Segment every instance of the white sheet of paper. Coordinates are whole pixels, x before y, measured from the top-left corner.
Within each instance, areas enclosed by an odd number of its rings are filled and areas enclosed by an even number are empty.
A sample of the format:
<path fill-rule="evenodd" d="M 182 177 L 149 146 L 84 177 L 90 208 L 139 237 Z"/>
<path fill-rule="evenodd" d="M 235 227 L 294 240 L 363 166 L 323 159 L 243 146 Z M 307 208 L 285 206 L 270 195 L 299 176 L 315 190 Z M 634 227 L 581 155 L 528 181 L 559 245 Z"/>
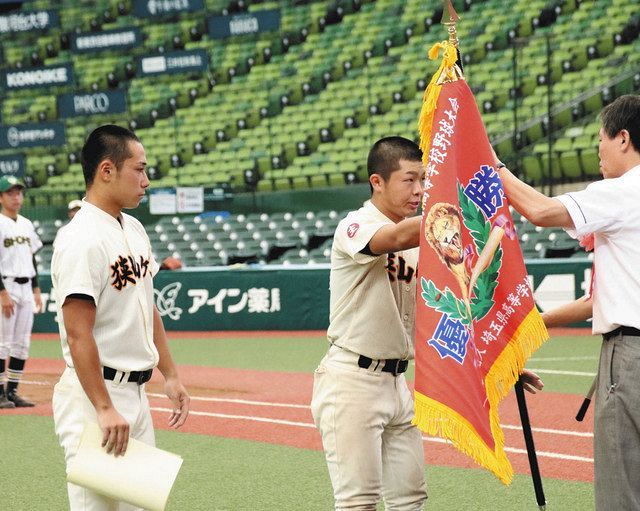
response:
<path fill-rule="evenodd" d="M 183 461 L 181 456 L 147 445 L 130 437 L 125 455 L 117 457 L 107 453 L 101 445 L 102 439 L 102 431 L 96 423 L 86 423 L 77 454 L 69 464 L 67 476 L 68 482 L 79 485 L 112 499 L 126 502 L 153 511 L 164 511 L 171 490 Z"/>

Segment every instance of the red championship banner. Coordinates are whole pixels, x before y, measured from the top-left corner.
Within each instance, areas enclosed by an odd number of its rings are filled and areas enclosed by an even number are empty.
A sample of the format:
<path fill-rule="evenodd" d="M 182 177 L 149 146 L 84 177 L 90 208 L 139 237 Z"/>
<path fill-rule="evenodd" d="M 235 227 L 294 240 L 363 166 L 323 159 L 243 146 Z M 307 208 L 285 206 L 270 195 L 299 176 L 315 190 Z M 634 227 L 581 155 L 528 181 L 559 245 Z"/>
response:
<path fill-rule="evenodd" d="M 437 57 L 438 49 L 445 48 L 445 56 L 438 72 L 427 89 L 420 121 L 421 141 L 427 172 L 425 188 L 418 274 L 416 339 L 415 424 L 426 433 L 448 439 L 460 450 L 491 471 L 506 485 L 512 480 L 513 471 L 504 451 L 504 437 L 498 417 L 498 405 L 515 383 L 528 358 L 549 336 L 535 307 L 530 284 L 503 188 L 496 169 L 491 147 L 472 93 L 455 64 L 457 50 L 447 42 L 435 46 L 430 53 L 431 58 Z"/>

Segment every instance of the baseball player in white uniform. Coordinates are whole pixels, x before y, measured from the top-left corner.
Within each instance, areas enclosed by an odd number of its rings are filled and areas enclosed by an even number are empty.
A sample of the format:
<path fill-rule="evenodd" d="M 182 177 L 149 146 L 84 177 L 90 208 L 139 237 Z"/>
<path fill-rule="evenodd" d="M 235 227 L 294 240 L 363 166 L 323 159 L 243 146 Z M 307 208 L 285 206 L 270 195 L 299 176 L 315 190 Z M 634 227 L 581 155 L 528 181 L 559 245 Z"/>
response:
<path fill-rule="evenodd" d="M 54 390 L 53 405 L 55 428 L 68 464 L 75 456 L 84 422 L 97 422 L 103 431 L 103 446 L 116 456 L 125 453 L 129 436 L 154 445 L 153 423 L 144 387 L 156 365 L 165 378 L 165 391 L 174 405 L 168 424 L 177 428 L 185 422 L 189 408 L 189 396 L 181 383 L 168 348 L 165 331 L 154 301 L 152 277 L 158 270 L 146 232 L 138 220 L 122 212 L 122 208 L 132 208 L 138 205 L 149 183 L 145 170 L 146 160 L 143 146 L 131 131 L 112 125 L 106 125 L 92 131 L 83 148 L 81 158 L 88 193 L 80 210 L 57 239 L 52 260 L 52 281 L 57 303 L 63 354 L 67 367 Z M 133 506 L 111 500 L 79 486 L 68 484 L 70 510 L 130 510 Z"/>
<path fill-rule="evenodd" d="M 34 255 L 43 245 L 37 234 L 31 221 L 19 214 L 23 201 L 23 190 L 25 186 L 22 181 L 13 176 L 3 176 L 0 180 L 0 301 L 2 309 L 0 316 L 0 409 L 19 407 L 33 407 L 33 403 L 18 395 L 17 390 L 29 352 L 31 333 L 34 312 L 40 309 L 42 305 Z M 4 385 L 6 372 L 8 378 L 6 392 Z"/>
<path fill-rule="evenodd" d="M 420 217 L 415 215 L 422 197 L 424 173 L 421 150 L 412 141 L 399 137 L 387 137 L 376 142 L 368 155 L 368 167 L 372 197 L 362 208 L 347 215 L 336 228 L 331 257 L 329 349 L 315 373 L 311 407 L 315 422 L 321 434 L 337 509 L 375 510 L 381 495 L 388 510 L 421 510 L 427 498 L 421 433 L 410 423 L 413 417 L 413 400 L 403 375 L 414 356 L 415 303 Z"/>
<path fill-rule="evenodd" d="M 381 496 L 387 510 L 414 511 L 422 509 L 427 498 L 421 433 L 411 424 L 414 414 L 413 400 L 404 376 L 410 360 L 414 358 L 416 286 L 421 217 L 415 216 L 422 197 L 424 173 L 422 153 L 414 142 L 400 137 L 386 137 L 375 143 L 369 154 L 367 163 L 372 196 L 359 210 L 350 213 L 337 226 L 332 247 L 330 281 L 330 324 L 327 335 L 330 347 L 315 373 L 311 408 L 315 423 L 320 432 L 334 493 L 336 510 L 375 510 Z M 525 386 L 531 393 L 542 388 L 542 383 L 534 373 L 525 370 L 522 375 Z"/>

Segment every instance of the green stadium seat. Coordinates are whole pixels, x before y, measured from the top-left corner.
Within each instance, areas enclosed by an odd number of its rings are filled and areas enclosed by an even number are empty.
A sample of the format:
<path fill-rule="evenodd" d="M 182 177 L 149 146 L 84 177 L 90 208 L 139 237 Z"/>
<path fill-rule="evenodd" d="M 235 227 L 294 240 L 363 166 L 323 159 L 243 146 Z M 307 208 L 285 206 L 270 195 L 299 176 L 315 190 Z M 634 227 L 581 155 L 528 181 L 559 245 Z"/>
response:
<path fill-rule="evenodd" d="M 539 183 L 542 179 L 542 167 L 541 163 L 540 158 L 535 155 L 525 155 L 522 159 L 522 167 L 525 179 L 530 182 Z"/>
<path fill-rule="evenodd" d="M 594 149 L 585 149 L 580 152 L 580 160 L 583 172 L 587 176 L 592 177 L 596 177 L 600 176 L 599 165 L 599 158 L 597 149 L 593 148 Z"/>
<path fill-rule="evenodd" d="M 581 177 L 581 164 L 578 152 L 574 150 L 568 150 L 561 153 L 560 157 L 560 161 L 562 172 L 565 177 L 573 178 L 573 179 Z"/>

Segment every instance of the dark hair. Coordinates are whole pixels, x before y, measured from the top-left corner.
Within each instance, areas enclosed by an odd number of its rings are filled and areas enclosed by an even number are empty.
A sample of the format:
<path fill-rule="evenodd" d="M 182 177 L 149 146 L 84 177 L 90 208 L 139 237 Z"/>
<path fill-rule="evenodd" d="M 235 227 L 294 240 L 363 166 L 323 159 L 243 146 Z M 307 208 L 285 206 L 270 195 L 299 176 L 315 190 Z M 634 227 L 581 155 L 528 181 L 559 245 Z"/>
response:
<path fill-rule="evenodd" d="M 401 160 L 421 162 L 423 154 L 418 145 L 409 139 L 397 136 L 393 136 L 380 139 L 373 146 L 369 152 L 367 163 L 368 175 L 378 174 L 382 177 L 384 181 L 388 181 L 392 173 L 399 169 L 399 161 Z"/>
<path fill-rule="evenodd" d="M 133 141 L 140 142 L 137 136 L 131 131 L 125 128 L 115 125 L 104 125 L 95 129 L 88 137 L 81 151 L 81 163 L 86 186 L 88 187 L 92 184 L 99 164 L 103 160 L 108 159 L 112 161 L 118 171 L 125 160 L 132 156 L 128 148 L 128 142 Z"/>
<path fill-rule="evenodd" d="M 614 138 L 620 131 L 625 130 L 629 131 L 631 144 L 637 152 L 640 152 L 640 96 L 627 94 L 619 97 L 603 109 L 600 116 L 603 130 L 609 138 Z"/>

